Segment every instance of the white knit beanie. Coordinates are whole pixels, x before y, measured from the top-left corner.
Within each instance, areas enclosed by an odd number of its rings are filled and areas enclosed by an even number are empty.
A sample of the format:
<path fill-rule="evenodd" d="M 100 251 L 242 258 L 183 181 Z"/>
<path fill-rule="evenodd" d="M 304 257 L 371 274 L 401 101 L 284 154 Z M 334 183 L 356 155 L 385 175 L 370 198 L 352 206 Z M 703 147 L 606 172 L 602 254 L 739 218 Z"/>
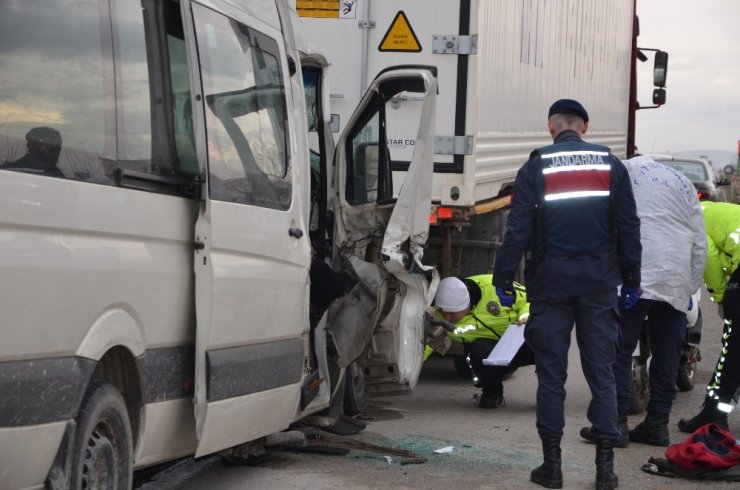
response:
<path fill-rule="evenodd" d="M 470 305 L 470 299 L 468 290 L 463 281 L 455 277 L 448 277 L 441 280 L 436 293 L 435 300 L 435 305 L 443 311 L 453 313 L 465 310 Z"/>

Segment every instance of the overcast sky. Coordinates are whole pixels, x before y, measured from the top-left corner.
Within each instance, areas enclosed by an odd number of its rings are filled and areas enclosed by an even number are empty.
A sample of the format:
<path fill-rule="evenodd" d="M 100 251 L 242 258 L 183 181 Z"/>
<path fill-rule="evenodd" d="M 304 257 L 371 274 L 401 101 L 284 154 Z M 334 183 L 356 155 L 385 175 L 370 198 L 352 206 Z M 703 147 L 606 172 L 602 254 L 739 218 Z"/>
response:
<path fill-rule="evenodd" d="M 639 47 L 656 48 L 669 52 L 669 63 L 667 77 L 667 102 L 662 108 L 638 110 L 636 122 L 636 143 L 640 152 L 673 152 L 704 149 L 736 152 L 740 138 L 740 0 L 637 0 L 637 11 L 640 21 Z M 649 63 L 641 63 L 638 68 L 639 100 L 642 105 L 651 105 L 651 79 L 652 57 Z"/>

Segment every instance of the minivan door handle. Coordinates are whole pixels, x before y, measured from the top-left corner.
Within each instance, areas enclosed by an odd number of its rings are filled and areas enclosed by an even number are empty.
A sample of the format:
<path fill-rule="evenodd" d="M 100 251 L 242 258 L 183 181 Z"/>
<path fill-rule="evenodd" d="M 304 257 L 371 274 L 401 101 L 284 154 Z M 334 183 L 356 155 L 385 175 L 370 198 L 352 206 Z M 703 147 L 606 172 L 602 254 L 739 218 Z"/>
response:
<path fill-rule="evenodd" d="M 304 234 L 302 230 L 298 228 L 290 228 L 289 231 L 289 236 L 293 237 L 294 238 L 301 238 Z"/>

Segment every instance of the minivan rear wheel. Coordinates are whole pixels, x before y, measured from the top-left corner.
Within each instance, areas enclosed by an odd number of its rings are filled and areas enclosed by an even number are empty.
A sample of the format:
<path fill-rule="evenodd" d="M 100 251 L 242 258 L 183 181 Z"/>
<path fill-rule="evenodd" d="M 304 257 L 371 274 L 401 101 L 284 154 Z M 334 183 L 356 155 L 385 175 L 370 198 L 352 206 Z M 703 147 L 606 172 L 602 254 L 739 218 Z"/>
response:
<path fill-rule="evenodd" d="M 124 400 L 119 392 L 111 383 L 92 383 L 87 391 L 76 419 L 77 427 L 73 449 L 71 488 L 76 490 L 97 489 L 127 489 L 131 487 L 133 470 L 132 457 L 132 435 L 129 419 Z"/>

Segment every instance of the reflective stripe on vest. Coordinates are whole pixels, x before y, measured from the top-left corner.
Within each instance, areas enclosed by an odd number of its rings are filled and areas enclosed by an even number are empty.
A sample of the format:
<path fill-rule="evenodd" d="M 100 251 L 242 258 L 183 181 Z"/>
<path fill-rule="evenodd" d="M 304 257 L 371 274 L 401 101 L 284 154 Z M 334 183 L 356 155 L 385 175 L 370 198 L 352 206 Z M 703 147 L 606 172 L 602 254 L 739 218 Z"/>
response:
<path fill-rule="evenodd" d="M 543 172 L 545 180 L 545 201 L 549 201 L 599 196 L 609 196 L 611 168 L 610 164 L 605 162 L 603 158 L 608 156 L 608 152 L 581 150 L 577 151 L 565 151 L 540 155 L 543 160 Z"/>

